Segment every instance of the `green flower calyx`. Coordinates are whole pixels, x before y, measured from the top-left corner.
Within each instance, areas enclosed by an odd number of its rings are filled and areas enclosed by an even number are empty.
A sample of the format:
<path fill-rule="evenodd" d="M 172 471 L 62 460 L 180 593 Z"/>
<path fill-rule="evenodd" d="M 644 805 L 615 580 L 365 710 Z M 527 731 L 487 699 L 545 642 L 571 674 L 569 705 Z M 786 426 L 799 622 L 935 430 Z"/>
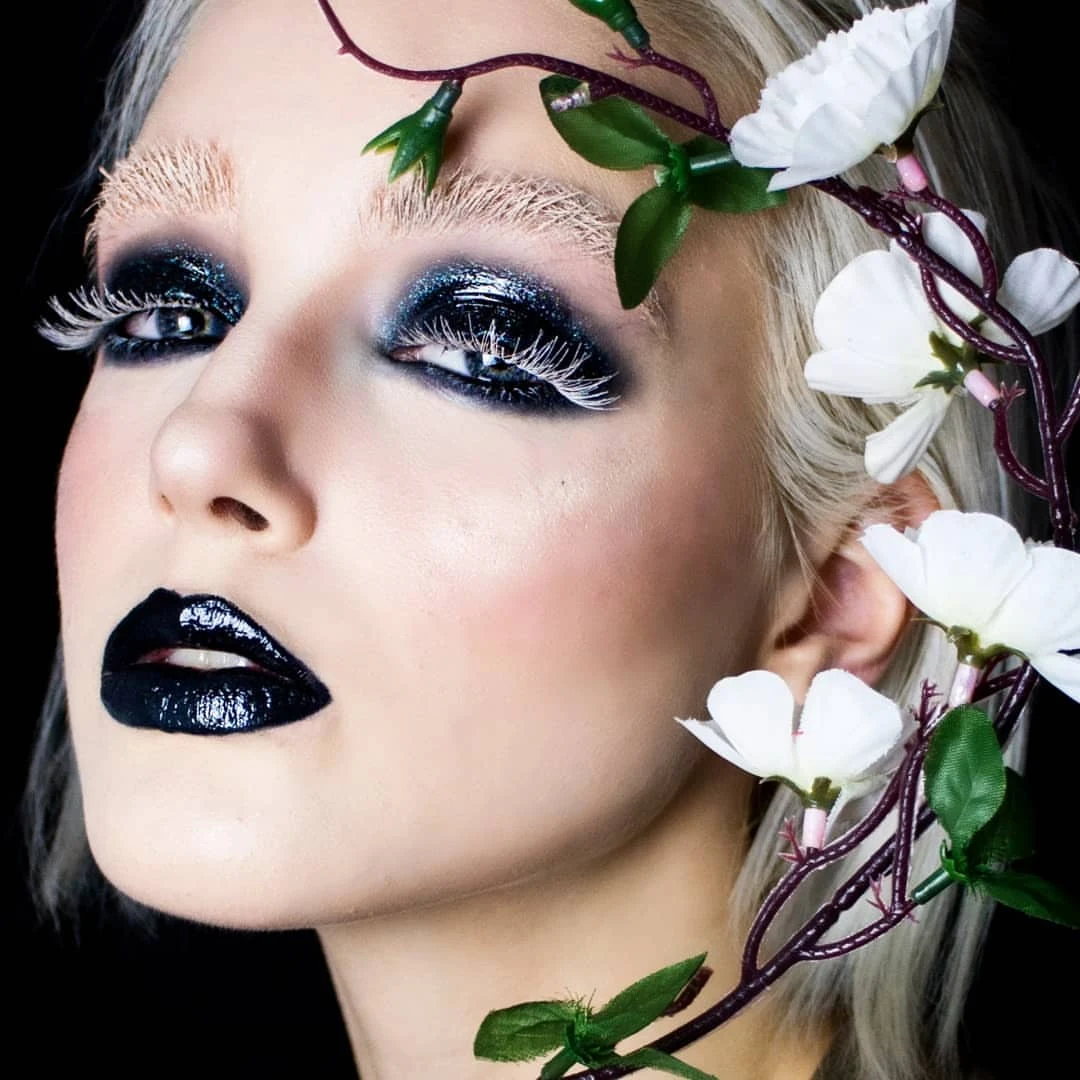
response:
<path fill-rule="evenodd" d="M 579 10 L 602 20 L 610 29 L 621 33 L 630 46 L 639 50 L 649 47 L 649 35 L 638 19 L 633 5 L 627 0 L 569 0 Z"/>
<path fill-rule="evenodd" d="M 389 173 L 389 181 L 393 181 L 418 164 L 424 172 L 426 192 L 430 192 L 436 181 L 442 162 L 444 140 L 452 115 L 452 110 L 462 91 L 461 83 L 452 80 L 441 83 L 436 93 L 415 112 L 397 121 L 367 143 L 362 152 L 395 150 Z"/>

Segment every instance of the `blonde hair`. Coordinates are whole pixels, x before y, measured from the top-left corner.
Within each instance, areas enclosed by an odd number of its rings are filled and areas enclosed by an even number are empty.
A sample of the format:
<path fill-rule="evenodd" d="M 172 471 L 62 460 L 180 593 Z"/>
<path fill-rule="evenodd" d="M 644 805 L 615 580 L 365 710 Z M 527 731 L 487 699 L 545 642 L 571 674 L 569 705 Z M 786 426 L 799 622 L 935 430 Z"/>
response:
<path fill-rule="evenodd" d="M 772 545 L 776 558 L 795 556 L 809 570 L 806 544 L 817 532 L 858 524 L 880 492 L 864 473 L 863 440 L 894 415 L 893 410 L 811 392 L 800 371 L 815 346 L 811 326 L 815 302 L 834 275 L 855 256 L 884 242 L 849 209 L 813 190 L 796 191 L 789 208 L 756 217 L 767 340 L 766 361 L 756 375 L 769 415 L 760 450 L 773 485 L 761 542 Z M 958 1075 L 957 1032 L 989 916 L 989 906 L 953 890 L 921 910 L 919 926 L 904 924 L 863 950 L 829 962 L 796 966 L 779 982 L 774 998 L 794 1026 L 839 1021 L 827 1075 L 874 1080 L 911 1080 Z M 943 90 L 948 107 L 922 124 L 920 149 L 936 189 L 961 206 L 976 207 L 988 215 L 991 240 L 1000 258 L 1040 244 L 1060 247 L 1073 219 L 1063 199 L 1043 187 L 1001 118 L 988 107 L 975 52 L 976 16 L 962 7 Z M 830 30 L 844 27 L 871 5 L 863 0 L 639 0 L 637 5 L 658 46 L 710 75 L 731 118 L 751 110 L 765 77 L 806 52 Z M 73 903 L 88 863 L 79 789 L 64 713 L 62 668 L 58 657 L 29 781 L 29 826 L 39 900 L 52 914 Z M 201 6 L 201 0 L 150 0 L 108 84 L 104 133 L 93 169 L 111 166 L 128 152 Z M 999 476 L 986 415 L 970 401 L 959 401 L 923 462 L 921 472 L 941 505 L 995 512 L 1031 534 L 1026 505 Z M 750 843 L 735 897 L 740 917 L 747 920 L 780 872 L 774 838 L 783 819 L 796 811 L 792 795 L 782 786 L 767 807 Z M 921 680 L 947 681 L 949 661 L 938 634 L 912 632 L 880 687 L 901 703 L 913 703 Z M 777 931 L 784 937 L 804 922 L 857 865 L 857 855 L 818 873 L 787 907 Z M 912 872 L 916 882 L 937 865 L 941 833 L 931 828 L 918 842 Z M 1077 351 L 1067 330 L 1046 341 L 1064 357 L 1055 365 L 1063 380 Z M 881 187 L 891 181 L 883 163 L 871 162 L 853 171 L 853 181 Z M 854 910 L 835 929 L 839 937 L 860 924 Z M 1014 767 L 1023 755 L 1019 739 L 1009 750 Z"/>

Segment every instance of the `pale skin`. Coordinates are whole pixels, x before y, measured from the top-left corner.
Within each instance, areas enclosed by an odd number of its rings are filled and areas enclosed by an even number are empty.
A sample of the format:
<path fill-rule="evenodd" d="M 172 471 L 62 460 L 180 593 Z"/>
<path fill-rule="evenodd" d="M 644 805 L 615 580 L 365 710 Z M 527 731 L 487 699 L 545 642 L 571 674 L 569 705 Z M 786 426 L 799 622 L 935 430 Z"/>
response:
<path fill-rule="evenodd" d="M 598 1003 L 650 970 L 706 950 L 716 974 L 699 1001 L 709 1004 L 736 980 L 739 940 L 726 900 L 739 866 L 752 780 L 711 755 L 672 718 L 702 713 L 706 691 L 718 677 L 766 665 L 803 689 L 817 669 L 834 664 L 876 678 L 902 629 L 907 607 L 858 552 L 838 538 L 816 538 L 815 558 L 845 604 L 840 611 L 812 594 L 792 560 L 772 566 L 758 540 L 764 472 L 753 452 L 762 407 L 746 374 L 763 345 L 752 253 L 742 231 L 717 219 L 698 229 L 665 278 L 666 329 L 648 314 L 620 310 L 610 263 L 556 232 L 462 221 L 449 230 L 391 235 L 370 208 L 385 184 L 386 158 L 359 154 L 365 140 L 424 101 L 432 87 L 392 81 L 341 57 L 316 5 L 304 0 L 209 0 L 138 139 L 136 155 L 165 146 L 211 147 L 233 170 L 227 198 L 195 198 L 178 178 L 167 206 L 135 189 L 98 213 L 96 258 L 101 274 L 136 246 L 178 238 L 233 266 L 249 296 L 244 316 L 214 350 L 139 368 L 98 362 L 66 450 L 58 497 L 57 542 L 70 710 L 91 848 L 107 876 L 124 892 L 165 911 L 220 925 L 319 930 L 363 1080 L 526 1078 L 538 1067 L 476 1062 L 470 1042 L 486 1011 L 522 1000 L 592 994 Z M 614 342 L 630 386 L 616 410 L 551 415 L 501 411 L 436 390 L 375 353 L 376 328 L 420 270 L 460 257 L 543 276 L 605 342 Z M 222 594 L 255 616 L 329 685 L 333 703 L 298 724 L 218 738 L 129 729 L 109 718 L 97 693 L 106 636 L 130 608 L 157 587 Z M 516 5 L 509 21 L 502 0 L 472 0 L 394 5 L 357 0 L 338 9 L 364 47 L 395 62 L 431 67 L 522 48 L 596 59 L 611 37 L 560 0 Z M 618 215 L 650 178 L 595 170 L 566 150 L 539 109 L 535 72 L 512 71 L 470 83 L 459 106 L 448 164 L 482 174 L 521 173 L 584 191 Z M 779 1032 L 765 1004 L 684 1052 L 685 1059 L 726 1079 L 805 1080 L 816 1069 L 829 1034 Z M 724 264 L 704 255 L 726 228 Z"/>

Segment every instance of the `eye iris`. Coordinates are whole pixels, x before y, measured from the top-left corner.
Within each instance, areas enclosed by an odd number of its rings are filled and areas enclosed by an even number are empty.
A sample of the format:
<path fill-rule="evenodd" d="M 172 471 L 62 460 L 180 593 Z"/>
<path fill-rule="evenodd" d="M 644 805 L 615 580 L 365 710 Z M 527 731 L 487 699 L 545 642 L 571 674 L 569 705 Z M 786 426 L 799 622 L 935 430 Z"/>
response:
<path fill-rule="evenodd" d="M 474 351 L 466 354 L 474 377 L 495 381 L 536 382 L 540 381 L 514 364 L 495 354 L 478 352 Z"/>
<path fill-rule="evenodd" d="M 131 317 L 124 325 L 124 332 L 135 338 L 148 340 L 191 339 L 206 333 L 209 328 L 209 319 L 205 312 L 191 308 L 157 308 Z"/>

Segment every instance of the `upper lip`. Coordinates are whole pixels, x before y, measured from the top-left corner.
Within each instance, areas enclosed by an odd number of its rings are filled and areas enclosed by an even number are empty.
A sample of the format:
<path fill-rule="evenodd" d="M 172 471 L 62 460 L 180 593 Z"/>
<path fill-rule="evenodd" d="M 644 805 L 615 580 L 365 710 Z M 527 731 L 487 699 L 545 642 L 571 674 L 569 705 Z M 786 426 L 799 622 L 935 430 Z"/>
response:
<path fill-rule="evenodd" d="M 106 644 L 102 670 L 114 672 L 130 667 L 155 650 L 187 647 L 233 653 L 251 661 L 271 674 L 324 694 L 327 690 L 316 676 L 249 615 L 226 599 L 212 594 L 182 595 L 160 587 L 134 607 L 114 628 Z"/>

